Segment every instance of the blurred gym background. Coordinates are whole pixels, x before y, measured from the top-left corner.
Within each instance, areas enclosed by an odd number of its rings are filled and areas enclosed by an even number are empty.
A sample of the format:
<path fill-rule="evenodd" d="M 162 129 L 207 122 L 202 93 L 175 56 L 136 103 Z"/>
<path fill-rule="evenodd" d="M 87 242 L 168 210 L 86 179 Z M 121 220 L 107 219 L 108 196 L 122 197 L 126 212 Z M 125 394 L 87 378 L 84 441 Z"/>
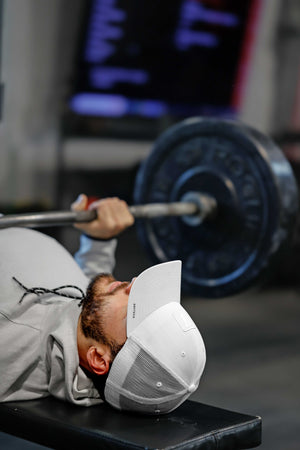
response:
<path fill-rule="evenodd" d="M 235 118 L 244 122 L 271 136 L 285 152 L 300 182 L 300 2 L 296 0 L 129 0 L 2 0 L 0 4 L 1 19 L 0 76 L 1 85 L 0 162 L 0 213 L 13 213 L 67 209 L 80 192 L 97 197 L 116 195 L 131 203 L 136 171 L 160 133 L 175 122 L 194 115 Z M 300 302 L 299 282 L 300 244 L 299 230 L 297 226 L 290 247 L 279 269 L 263 288 L 254 288 L 235 297 L 217 300 L 184 298 L 183 302 L 201 330 L 207 347 L 208 361 L 202 384 L 192 398 L 197 401 L 263 417 L 263 441 L 260 448 L 267 450 L 299 450 L 300 402 L 299 396 Z M 151 264 L 132 228 L 120 237 L 117 258 L 116 276 L 128 279 Z M 73 253 L 78 246 L 78 232 L 70 228 L 44 230 L 58 239 Z M 32 449 L 41 447 L 0 433 L 0 449 Z"/>

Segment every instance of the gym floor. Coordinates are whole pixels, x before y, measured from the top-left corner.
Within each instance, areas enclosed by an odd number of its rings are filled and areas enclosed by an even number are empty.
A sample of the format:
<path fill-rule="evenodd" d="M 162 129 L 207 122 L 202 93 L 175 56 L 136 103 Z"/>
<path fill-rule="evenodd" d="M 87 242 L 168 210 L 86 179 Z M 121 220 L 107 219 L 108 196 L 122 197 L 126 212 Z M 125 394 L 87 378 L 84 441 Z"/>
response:
<path fill-rule="evenodd" d="M 262 417 L 263 430 L 261 450 L 299 450 L 300 446 L 299 430 L 300 426 L 300 360 L 299 356 L 300 344 L 300 287 L 296 280 L 288 283 L 270 283 L 262 289 L 255 288 L 238 296 L 216 300 L 207 300 L 196 298 L 184 297 L 182 302 L 202 332 L 207 351 L 207 365 L 200 386 L 190 399 L 230 410 Z M 121 235 L 117 252 L 116 276 L 121 279 L 129 279 L 151 264 L 136 237 L 134 227 Z M 100 177 L 102 186 L 106 186 L 106 194 L 119 195 L 130 201 L 131 177 L 119 177 L 109 173 L 106 177 Z M 82 191 L 91 195 L 93 191 L 93 177 L 83 177 L 73 173 L 72 182 L 68 183 L 61 201 L 66 208 L 75 195 Z M 46 448 L 0 433 L 0 449 L 19 449 L 31 450 Z M 77 246 L 78 232 L 69 227 L 53 233 L 73 254 Z M 117 180 L 119 192 L 114 192 L 109 187 L 109 181 Z M 91 184 L 82 186 L 82 180 L 88 179 Z"/>

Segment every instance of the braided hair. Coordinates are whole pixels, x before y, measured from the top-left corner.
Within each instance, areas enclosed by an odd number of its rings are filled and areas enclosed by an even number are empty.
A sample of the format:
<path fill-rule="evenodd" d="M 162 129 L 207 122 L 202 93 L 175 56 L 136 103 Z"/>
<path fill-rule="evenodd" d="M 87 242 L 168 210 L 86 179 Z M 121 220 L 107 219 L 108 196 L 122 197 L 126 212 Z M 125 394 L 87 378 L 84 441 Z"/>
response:
<path fill-rule="evenodd" d="M 27 287 L 14 277 L 12 277 L 15 282 L 26 291 L 23 294 L 18 303 L 21 304 L 26 296 L 30 294 L 34 294 L 40 296 L 49 293 L 55 294 L 64 297 L 72 299 L 79 300 L 78 306 L 81 306 L 85 298 L 85 294 L 82 289 L 77 286 L 73 285 L 64 285 L 53 289 L 49 289 L 41 287 L 35 287 L 29 288 Z M 73 295 L 68 292 L 62 292 L 66 289 L 70 289 L 71 288 L 77 290 L 82 295 Z"/>

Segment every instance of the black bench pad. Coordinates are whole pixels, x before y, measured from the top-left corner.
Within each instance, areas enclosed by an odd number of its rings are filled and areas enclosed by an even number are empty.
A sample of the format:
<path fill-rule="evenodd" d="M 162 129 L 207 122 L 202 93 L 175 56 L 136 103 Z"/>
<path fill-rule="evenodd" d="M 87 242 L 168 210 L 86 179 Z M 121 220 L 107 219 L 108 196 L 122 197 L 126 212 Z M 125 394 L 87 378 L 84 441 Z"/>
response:
<path fill-rule="evenodd" d="M 238 413 L 194 402 L 187 401 L 172 413 L 162 416 L 144 416 L 119 412 L 105 404 L 88 408 L 72 405 L 50 397 L 45 399 L 32 401 L 4 403 L 0 404 L 0 427 L 1 431 L 56 449 L 117 449 L 183 449 L 228 450 L 253 448 L 261 444 L 261 418 Z"/>

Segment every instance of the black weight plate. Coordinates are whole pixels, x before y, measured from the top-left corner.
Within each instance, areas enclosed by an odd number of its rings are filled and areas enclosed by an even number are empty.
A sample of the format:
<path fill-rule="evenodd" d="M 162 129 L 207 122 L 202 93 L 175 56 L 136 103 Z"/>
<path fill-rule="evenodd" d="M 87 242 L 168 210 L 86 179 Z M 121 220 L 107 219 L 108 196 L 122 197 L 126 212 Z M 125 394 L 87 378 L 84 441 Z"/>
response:
<path fill-rule="evenodd" d="M 154 263 L 175 259 L 181 259 L 183 263 L 182 286 L 184 293 L 204 297 L 221 297 L 235 294 L 249 287 L 267 267 L 286 239 L 294 223 L 298 207 L 298 191 L 291 167 L 281 151 L 269 138 L 251 127 L 233 121 L 196 117 L 184 121 L 170 128 L 157 140 L 149 156 L 143 163 L 137 174 L 134 192 L 134 200 L 135 204 L 178 201 L 188 191 L 197 191 L 209 194 L 216 198 L 218 205 L 218 213 L 214 219 L 195 226 L 190 225 L 180 217 L 159 218 L 150 220 L 137 220 L 137 232 L 142 242 L 148 251 Z"/>

